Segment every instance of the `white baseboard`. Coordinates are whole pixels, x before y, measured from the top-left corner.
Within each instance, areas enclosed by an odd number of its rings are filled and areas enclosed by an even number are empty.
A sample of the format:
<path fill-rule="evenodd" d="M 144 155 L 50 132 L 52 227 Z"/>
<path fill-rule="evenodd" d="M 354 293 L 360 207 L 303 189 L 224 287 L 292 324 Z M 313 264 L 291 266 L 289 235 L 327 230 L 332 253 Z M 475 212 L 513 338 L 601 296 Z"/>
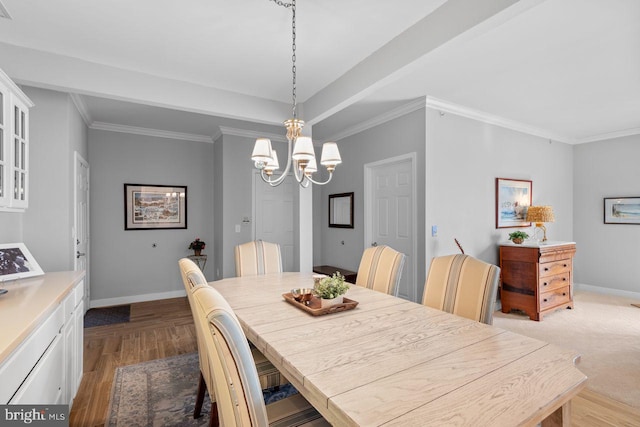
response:
<path fill-rule="evenodd" d="M 575 284 L 575 290 L 590 292 L 604 294 L 623 297 L 635 299 L 640 299 L 640 292 L 636 292 L 617 289 L 596 286 L 584 284 Z"/>
<path fill-rule="evenodd" d="M 186 290 L 181 290 L 168 292 L 147 294 L 122 297 L 110 298 L 95 300 L 90 300 L 90 308 L 105 307 L 119 305 L 156 300 L 182 297 L 186 296 Z"/>

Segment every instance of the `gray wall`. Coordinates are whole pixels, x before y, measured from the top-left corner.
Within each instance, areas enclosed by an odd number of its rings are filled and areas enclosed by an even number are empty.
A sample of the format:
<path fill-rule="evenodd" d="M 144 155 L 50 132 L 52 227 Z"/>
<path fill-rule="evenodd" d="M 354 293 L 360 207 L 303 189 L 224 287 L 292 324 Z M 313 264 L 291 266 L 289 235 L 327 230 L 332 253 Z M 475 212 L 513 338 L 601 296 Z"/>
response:
<path fill-rule="evenodd" d="M 72 232 L 73 224 L 73 183 L 74 151 L 78 151 L 86 160 L 87 148 L 87 129 L 72 101 L 66 93 L 30 87 L 21 87 L 35 105 L 30 111 L 30 158 L 29 207 L 25 213 L 0 213 L 0 242 L 24 242 L 45 272 L 69 270 L 73 269 L 74 257 L 74 249 Z"/>
<path fill-rule="evenodd" d="M 204 252 L 215 260 L 213 226 L 213 199 L 214 177 L 213 144 L 198 142 L 182 141 L 98 130 L 89 130 L 89 162 L 91 166 L 91 291 L 92 301 L 132 297 L 129 301 L 140 295 L 158 294 L 159 298 L 174 295 L 184 291 L 177 264 L 179 258 L 192 254 L 187 248 L 192 239 L 199 237 L 208 244 Z M 124 230 L 124 206 L 123 183 L 175 185 L 187 186 L 187 202 L 188 228 L 173 230 Z M 206 265 L 204 274 L 212 277 L 210 266 Z"/>
<path fill-rule="evenodd" d="M 314 265 L 331 265 L 357 271 L 364 247 L 364 165 L 373 162 L 413 152 L 417 152 L 417 198 L 416 202 L 418 215 L 417 243 L 418 251 L 416 255 L 417 265 L 418 283 L 424 283 L 425 278 L 424 269 L 420 264 L 424 258 L 424 228 L 425 136 L 425 108 L 387 122 L 338 141 L 343 163 L 338 166 L 331 182 L 324 187 L 314 187 Z M 328 194 L 354 192 L 354 229 L 328 228 Z"/>
<path fill-rule="evenodd" d="M 575 211 L 574 228 L 574 235 L 578 245 L 578 256 L 575 262 L 576 279 L 580 284 L 640 293 L 640 226 L 627 224 L 604 224 L 603 215 L 603 198 L 608 197 L 640 197 L 640 168 L 637 163 L 640 158 L 640 134 L 616 139 L 577 145 L 574 148 L 574 189 L 573 198 Z"/>
<path fill-rule="evenodd" d="M 495 264 L 499 263 L 497 243 L 507 240 L 509 232 L 522 230 L 532 234 L 532 229 L 510 228 L 496 229 L 495 222 L 496 209 L 495 192 L 495 181 L 497 177 L 532 180 L 533 205 L 551 205 L 554 210 L 556 222 L 547 224 L 547 235 L 550 240 L 572 241 L 573 237 L 573 153 L 572 146 L 521 133 L 451 114 L 440 115 L 438 111 L 427 108 L 427 206 L 426 224 L 429 235 L 427 239 L 427 258 L 459 252 L 453 238 L 459 239 L 466 253 Z M 438 225 L 438 237 L 430 237 L 431 225 Z M 582 246 L 579 241 L 576 259 L 580 257 Z"/>

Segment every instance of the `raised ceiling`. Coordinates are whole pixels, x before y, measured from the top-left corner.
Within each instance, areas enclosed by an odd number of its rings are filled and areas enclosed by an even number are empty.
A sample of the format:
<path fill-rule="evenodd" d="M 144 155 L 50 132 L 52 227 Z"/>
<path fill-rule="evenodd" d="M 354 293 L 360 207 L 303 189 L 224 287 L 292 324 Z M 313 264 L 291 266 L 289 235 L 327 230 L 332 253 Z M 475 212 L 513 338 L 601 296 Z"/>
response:
<path fill-rule="evenodd" d="M 297 0 L 297 32 L 298 95 L 303 117 L 314 125 L 314 138 L 326 139 L 417 98 L 431 97 L 457 108 L 474 110 L 539 130 L 538 134 L 567 142 L 583 142 L 611 136 L 640 133 L 640 3 L 636 0 L 404 0 L 397 2 L 354 0 Z M 0 19 L 0 67 L 20 83 L 81 94 L 91 122 L 209 135 L 219 126 L 243 127 L 249 122 L 275 125 L 289 117 L 291 97 L 291 10 L 268 0 L 170 2 L 163 0 L 113 0 L 108 2 L 60 0 L 1 0 L 12 19 Z"/>

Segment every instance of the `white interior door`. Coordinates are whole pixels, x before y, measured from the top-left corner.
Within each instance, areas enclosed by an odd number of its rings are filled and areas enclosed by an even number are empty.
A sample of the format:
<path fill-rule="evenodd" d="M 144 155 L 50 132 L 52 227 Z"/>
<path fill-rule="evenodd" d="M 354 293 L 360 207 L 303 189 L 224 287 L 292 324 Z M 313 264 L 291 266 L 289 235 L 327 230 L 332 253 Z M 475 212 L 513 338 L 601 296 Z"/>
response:
<path fill-rule="evenodd" d="M 86 270 L 86 275 L 84 281 L 84 307 L 86 311 L 90 308 L 89 263 L 89 188 L 89 164 L 76 151 L 74 154 L 74 210 L 74 245 L 75 249 L 74 260 L 74 270 Z"/>
<path fill-rule="evenodd" d="M 294 185 L 298 183 L 290 176 L 280 185 L 274 188 L 263 182 L 259 174 L 254 173 L 254 206 L 255 210 L 254 221 L 254 238 L 280 244 L 284 271 L 294 271 L 295 254 L 294 249 Z"/>
<path fill-rule="evenodd" d="M 417 291 L 416 274 L 416 266 L 417 240 L 415 236 L 417 227 L 416 223 L 415 162 L 415 153 L 393 158 L 365 165 L 365 246 L 387 245 L 400 252 L 404 253 L 406 257 L 399 287 L 398 296 L 416 302 Z"/>

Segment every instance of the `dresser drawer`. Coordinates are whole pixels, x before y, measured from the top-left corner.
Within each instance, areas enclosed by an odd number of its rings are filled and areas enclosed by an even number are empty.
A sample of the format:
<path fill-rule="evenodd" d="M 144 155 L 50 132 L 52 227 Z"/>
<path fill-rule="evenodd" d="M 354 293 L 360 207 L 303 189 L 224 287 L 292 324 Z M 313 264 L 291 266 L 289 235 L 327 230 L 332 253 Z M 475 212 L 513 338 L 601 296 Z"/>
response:
<path fill-rule="evenodd" d="M 544 263 L 539 264 L 539 276 L 540 278 L 548 276 L 571 272 L 572 268 L 572 259 L 563 259 L 561 260 Z"/>
<path fill-rule="evenodd" d="M 570 287 L 566 286 L 558 289 L 553 290 L 549 292 L 542 293 L 540 296 L 540 310 L 544 310 L 548 308 L 554 307 L 571 301 Z"/>
<path fill-rule="evenodd" d="M 566 272 L 561 274 L 550 276 L 543 277 L 539 279 L 539 292 L 542 293 L 557 289 L 562 287 L 569 286 L 570 282 L 570 272 Z"/>

